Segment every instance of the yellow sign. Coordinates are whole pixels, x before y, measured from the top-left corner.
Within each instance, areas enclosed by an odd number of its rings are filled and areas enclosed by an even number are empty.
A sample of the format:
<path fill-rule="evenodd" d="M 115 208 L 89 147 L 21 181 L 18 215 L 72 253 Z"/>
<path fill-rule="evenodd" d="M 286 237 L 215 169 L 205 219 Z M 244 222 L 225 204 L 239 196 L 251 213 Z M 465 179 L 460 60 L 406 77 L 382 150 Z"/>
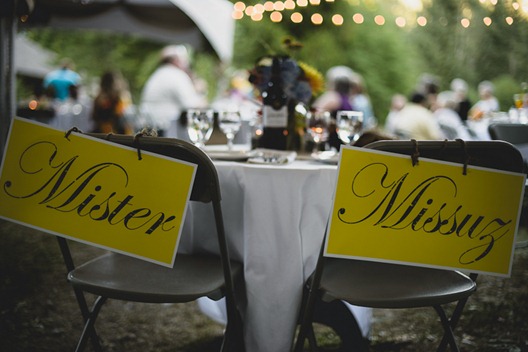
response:
<path fill-rule="evenodd" d="M 61 236 L 87 243 L 169 267 L 173 265 L 197 165 L 142 151 L 141 161 L 138 157 L 137 150 L 73 132 L 66 138 L 65 133 L 31 121 L 15 118 L 12 124 L 2 166 L 0 182 L 0 217 Z"/>
<path fill-rule="evenodd" d="M 504 276 L 510 275 L 514 244 L 519 221 L 526 175 L 468 166 L 467 175 L 463 175 L 462 165 L 421 158 L 418 165 L 413 167 L 409 156 L 351 147 L 344 147 L 341 153 L 337 186 L 325 251 L 326 256 L 350 258 L 433 267 L 458 269 Z"/>

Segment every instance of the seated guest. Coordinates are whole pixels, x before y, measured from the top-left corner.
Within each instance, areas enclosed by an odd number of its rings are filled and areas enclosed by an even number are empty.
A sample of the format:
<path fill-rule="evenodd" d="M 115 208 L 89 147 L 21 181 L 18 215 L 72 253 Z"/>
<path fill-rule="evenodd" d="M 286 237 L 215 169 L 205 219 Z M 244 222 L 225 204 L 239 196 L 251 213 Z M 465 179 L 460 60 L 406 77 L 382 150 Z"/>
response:
<path fill-rule="evenodd" d="M 472 140 L 473 138 L 457 112 L 456 113 L 457 102 L 455 93 L 450 91 L 445 91 L 438 94 L 437 99 L 437 108 L 434 112 L 434 115 L 440 126 L 446 138 L 451 139 L 455 139 Z"/>
<path fill-rule="evenodd" d="M 404 138 L 420 140 L 439 140 L 446 139 L 441 129 L 432 112 L 426 107 L 428 103 L 426 97 L 420 93 L 414 93 L 403 109 L 398 112 L 394 124 L 395 134 L 401 138 Z"/>

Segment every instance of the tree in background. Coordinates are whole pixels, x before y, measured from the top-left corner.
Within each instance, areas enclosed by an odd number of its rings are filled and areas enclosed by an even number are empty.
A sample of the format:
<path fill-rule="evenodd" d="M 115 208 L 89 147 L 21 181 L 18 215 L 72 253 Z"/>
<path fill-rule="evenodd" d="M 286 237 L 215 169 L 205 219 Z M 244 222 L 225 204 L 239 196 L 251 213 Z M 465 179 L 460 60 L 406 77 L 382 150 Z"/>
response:
<path fill-rule="evenodd" d="M 323 2 L 318 6 L 310 6 L 295 10 L 302 13 L 305 20 L 297 25 L 288 19 L 292 11 L 283 11 L 284 20 L 279 23 L 273 23 L 267 14 L 261 21 L 253 21 L 247 16 L 237 22 L 234 64 L 242 68 L 250 68 L 259 56 L 280 52 L 280 43 L 285 36 L 292 36 L 304 46 L 296 55 L 297 59 L 304 61 L 315 67 L 323 73 L 332 66 L 341 65 L 348 66 L 363 76 L 378 120 L 382 123 L 388 111 L 392 95 L 397 92 L 407 94 L 419 73 L 416 69 L 417 57 L 406 41 L 406 33 L 395 26 L 390 5 L 395 1 L 385 1 L 382 7 L 373 2 L 368 7 L 358 0 L 356 5 L 349 1 L 336 1 L 331 3 Z M 374 23 L 374 14 L 384 13 L 385 17 L 391 19 L 392 23 L 381 26 Z M 317 11 L 324 17 L 322 25 L 315 25 L 310 22 L 310 16 Z M 334 25 L 330 20 L 331 16 L 338 13 L 345 19 L 341 26 Z M 365 19 L 362 24 L 355 23 L 351 18 L 357 13 L 362 13 Z"/>
<path fill-rule="evenodd" d="M 476 85 L 483 80 L 491 80 L 496 84 L 497 92 L 503 111 L 511 105 L 511 93 L 520 89 L 520 83 L 528 80 L 526 69 L 528 54 L 528 26 L 526 16 L 512 7 L 511 1 L 501 1 L 495 6 L 483 6 L 479 0 L 429 0 L 420 14 L 429 20 L 425 27 L 409 25 L 403 28 L 395 26 L 395 17 L 403 12 L 399 0 L 336 0 L 332 2 L 321 1 L 320 5 L 297 8 L 306 19 L 297 25 L 288 19 L 292 11 L 283 11 L 284 20 L 278 24 L 269 20 L 269 13 L 260 21 L 253 21 L 246 17 L 236 22 L 234 57 L 231 67 L 223 67 L 213 55 L 203 52 L 195 52 L 193 56 L 194 71 L 208 82 L 210 100 L 226 85 L 221 83 L 228 69 L 250 69 L 259 56 L 282 51 L 281 42 L 287 36 L 292 36 L 305 46 L 295 55 L 298 59 L 307 62 L 323 73 L 333 65 L 348 65 L 363 76 L 378 119 L 382 124 L 387 113 L 391 96 L 396 93 L 410 94 L 420 73 L 427 72 L 441 78 L 442 89 L 447 89 L 451 80 L 456 77 L 464 78 L 472 88 L 472 98 L 476 99 Z M 60 57 L 70 57 L 75 61 L 78 71 L 85 74 L 88 81 L 98 78 L 104 70 L 118 68 L 128 80 L 135 102 L 145 81 L 157 64 L 159 49 L 164 45 L 134 36 L 84 31 L 64 31 L 48 29 L 28 30 L 29 36 L 44 46 L 58 53 Z M 313 25 L 308 18 L 317 10 L 324 18 L 322 25 Z M 329 18 L 339 12 L 345 20 L 341 26 L 334 26 Z M 384 15 L 385 25 L 374 24 L 374 15 Z M 351 18 L 360 12 L 364 17 L 363 23 L 357 24 Z M 467 29 L 461 25 L 462 18 L 469 18 L 472 22 Z M 487 15 L 493 23 L 487 27 L 482 20 Z M 513 25 L 505 23 L 506 16 L 512 17 Z M 246 4 L 256 4 L 258 0 L 245 0 Z"/>
<path fill-rule="evenodd" d="M 477 99 L 476 86 L 483 80 L 494 81 L 502 110 L 507 110 L 511 105 L 513 92 L 520 90 L 520 83 L 527 80 L 526 64 L 528 56 L 528 25 L 526 15 L 515 9 L 510 1 L 501 1 L 494 5 L 484 5 L 478 0 L 445 0 L 427 2 L 422 13 L 429 21 L 425 27 L 417 27 L 410 33 L 414 43 L 419 47 L 425 70 L 442 78 L 442 89 L 448 89 L 450 81 L 457 76 L 464 79 L 470 84 L 473 102 Z M 469 21 L 467 29 L 461 24 L 464 19 Z M 505 21 L 509 16 L 513 22 L 512 26 Z"/>

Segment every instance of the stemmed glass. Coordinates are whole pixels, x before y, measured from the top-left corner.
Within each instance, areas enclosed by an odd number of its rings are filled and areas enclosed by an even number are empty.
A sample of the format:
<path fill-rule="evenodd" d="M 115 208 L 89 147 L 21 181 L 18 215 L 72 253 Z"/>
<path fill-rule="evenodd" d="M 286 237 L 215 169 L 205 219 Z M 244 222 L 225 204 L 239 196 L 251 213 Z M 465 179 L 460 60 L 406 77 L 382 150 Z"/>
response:
<path fill-rule="evenodd" d="M 219 111 L 219 126 L 221 131 L 226 135 L 227 141 L 227 147 L 230 152 L 233 148 L 233 140 L 236 134 L 241 128 L 241 117 L 239 111 L 232 110 Z"/>
<path fill-rule="evenodd" d="M 326 111 L 317 111 L 309 114 L 307 123 L 309 132 L 312 138 L 314 143 L 313 152 L 317 152 L 319 149 L 320 143 L 327 141 L 328 137 L 328 127 L 330 120 L 330 113 Z"/>
<path fill-rule="evenodd" d="M 187 112 L 187 129 L 189 137 L 192 143 L 198 147 L 202 148 L 211 136 L 213 130 L 214 120 L 214 111 L 211 109 L 189 109 Z"/>
<path fill-rule="evenodd" d="M 337 128 L 337 132 L 340 139 L 347 144 L 355 142 L 359 137 L 362 131 L 363 127 L 363 113 L 358 111 L 338 111 L 336 115 Z"/>

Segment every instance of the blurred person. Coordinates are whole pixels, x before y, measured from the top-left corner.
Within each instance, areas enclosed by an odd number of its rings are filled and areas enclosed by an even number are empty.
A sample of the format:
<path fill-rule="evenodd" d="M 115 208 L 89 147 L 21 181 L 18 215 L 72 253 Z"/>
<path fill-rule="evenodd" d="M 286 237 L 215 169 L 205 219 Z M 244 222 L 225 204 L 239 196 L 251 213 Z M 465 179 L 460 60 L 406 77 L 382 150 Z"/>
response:
<path fill-rule="evenodd" d="M 119 72 L 115 71 L 107 71 L 101 77 L 99 91 L 94 100 L 92 113 L 93 131 L 99 133 L 132 134 L 133 130 L 126 118 L 126 110 L 131 104 L 131 97 L 126 82 Z"/>
<path fill-rule="evenodd" d="M 397 93 L 393 95 L 391 99 L 391 103 L 389 112 L 386 118 L 385 123 L 384 129 L 386 133 L 393 135 L 395 134 L 395 125 L 397 116 L 399 111 L 403 109 L 407 102 L 407 98 L 402 94 Z"/>
<path fill-rule="evenodd" d="M 437 108 L 434 112 L 434 115 L 440 126 L 446 138 L 451 139 L 473 140 L 474 139 L 471 135 L 468 129 L 456 111 L 457 103 L 457 96 L 455 92 L 449 91 L 443 91 L 437 95 Z"/>
<path fill-rule="evenodd" d="M 427 98 L 421 92 L 414 92 L 405 106 L 398 112 L 394 122 L 395 133 L 398 137 L 419 140 L 441 140 L 445 138 L 441 129 L 432 112 L 427 108 L 428 104 Z"/>
<path fill-rule="evenodd" d="M 64 101 L 71 97 L 70 93 L 73 87 L 78 87 L 81 83 L 81 77 L 78 73 L 74 71 L 74 65 L 72 60 L 66 58 L 61 61 L 60 68 L 49 72 L 45 77 L 43 83 L 43 87 L 56 99 L 60 101 Z"/>
<path fill-rule="evenodd" d="M 326 91 L 314 101 L 313 106 L 315 109 L 323 111 L 329 111 L 335 119 L 336 111 L 343 110 L 356 110 L 352 103 L 352 82 L 354 73 L 353 70 L 345 66 L 336 66 L 329 69 L 326 73 Z"/>
<path fill-rule="evenodd" d="M 460 78 L 456 78 L 451 81 L 450 87 L 452 91 L 453 91 L 455 95 L 456 105 L 455 110 L 458 114 L 463 122 L 467 121 L 470 108 L 471 108 L 471 102 L 468 96 L 468 87 L 467 82 Z"/>
<path fill-rule="evenodd" d="M 439 92 L 440 86 L 440 82 L 439 78 L 431 74 L 427 73 L 423 73 L 419 78 L 416 90 L 420 93 L 425 96 L 426 100 L 424 106 L 432 111 L 436 110 L 436 98 Z"/>
<path fill-rule="evenodd" d="M 326 91 L 317 98 L 312 105 L 315 110 L 322 111 L 326 111 L 330 112 L 332 119 L 328 127 L 328 144 L 332 149 L 339 150 L 341 146 L 344 142 L 339 139 L 337 132 L 335 119 L 337 111 L 344 110 L 356 110 L 352 103 L 352 88 L 353 70 L 345 66 L 335 66 L 326 71 Z"/>
<path fill-rule="evenodd" d="M 488 81 L 481 81 L 478 86 L 479 100 L 474 104 L 470 110 L 469 115 L 471 119 L 478 120 L 493 112 L 496 112 L 500 110 L 498 99 L 494 95 L 494 86 L 492 82 Z"/>
<path fill-rule="evenodd" d="M 365 130 L 373 128 L 377 125 L 377 120 L 374 115 L 372 105 L 369 97 L 366 91 L 364 80 L 362 76 L 356 72 L 352 72 L 352 82 L 351 86 L 352 102 L 353 107 L 357 110 L 363 112 L 364 119 L 363 124 Z"/>
<path fill-rule="evenodd" d="M 153 126 L 147 126 L 156 129 L 159 136 L 171 137 L 189 140 L 187 132 L 183 125 L 181 116 L 188 108 L 201 108 L 207 106 L 207 101 L 203 94 L 200 94 L 192 77 L 189 54 L 187 48 L 182 45 L 169 45 L 162 49 L 160 56 L 160 62 L 158 67 L 152 74 L 147 81 L 142 92 L 140 110 L 147 118 Z"/>

